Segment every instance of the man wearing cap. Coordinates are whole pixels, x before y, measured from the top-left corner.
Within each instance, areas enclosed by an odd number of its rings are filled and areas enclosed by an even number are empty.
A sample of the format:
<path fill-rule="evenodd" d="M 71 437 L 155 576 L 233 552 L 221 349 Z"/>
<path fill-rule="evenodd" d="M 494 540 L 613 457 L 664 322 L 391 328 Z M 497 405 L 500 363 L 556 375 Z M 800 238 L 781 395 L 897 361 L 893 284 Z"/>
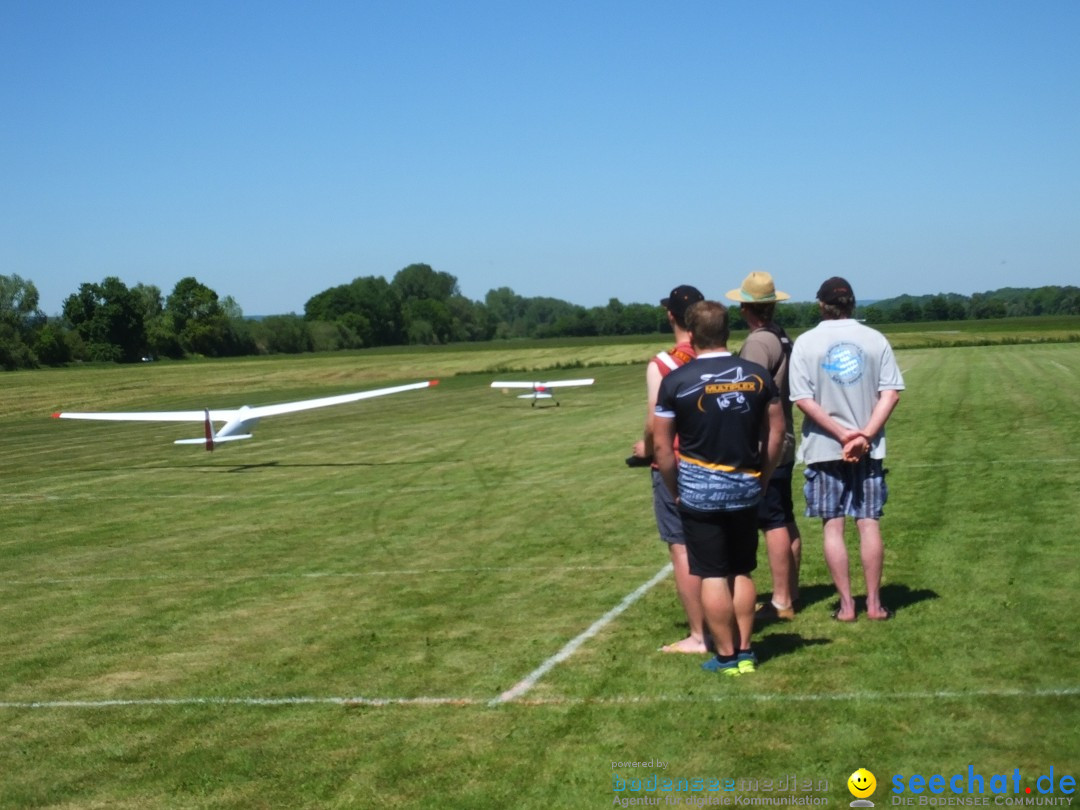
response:
<path fill-rule="evenodd" d="M 880 589 L 883 561 L 883 545 L 879 523 L 887 497 L 883 463 L 886 453 L 884 426 L 898 402 L 904 382 L 888 340 L 881 333 L 852 319 L 856 299 L 850 284 L 843 278 L 833 276 L 822 284 L 817 295 L 823 321 L 796 339 L 791 359 L 790 398 L 805 415 L 798 458 L 807 464 L 805 490 L 808 516 L 822 517 L 824 534 L 824 556 L 841 601 L 832 617 L 842 622 L 856 621 L 856 610 L 851 591 L 848 555 L 844 539 L 845 522 L 848 515 L 856 521 L 866 590 L 866 616 L 872 620 L 890 619 L 893 613 L 881 603 Z"/>
<path fill-rule="evenodd" d="M 758 618 L 765 620 L 789 620 L 794 617 L 801 559 L 801 536 L 795 520 L 792 496 L 792 477 L 795 455 L 794 424 L 788 384 L 789 360 L 793 345 L 783 328 L 773 321 L 776 302 L 789 299 L 790 295 L 776 290 L 772 275 L 763 271 L 753 271 L 745 278 L 739 288 L 728 292 L 726 298 L 740 304 L 741 313 L 751 331 L 740 349 L 738 356 L 756 363 L 769 370 L 780 392 L 784 415 L 785 429 L 780 460 L 758 507 L 758 527 L 764 534 L 772 581 L 772 598 L 757 611 Z"/>
<path fill-rule="evenodd" d="M 752 578 L 758 545 L 757 506 L 778 458 L 783 438 L 784 421 L 779 392 L 766 368 L 733 355 L 726 348 L 729 333 L 727 305 L 707 300 L 690 308 L 686 319 L 697 358 L 664 377 L 657 398 L 654 438 L 657 464 L 666 487 L 677 502 L 683 525 L 691 572 L 701 578 L 701 599 L 707 623 L 717 654 L 702 667 L 725 677 L 755 673 L 757 661 L 751 645 L 756 594 Z M 676 436 L 680 442 L 678 455 L 673 451 Z"/>
<path fill-rule="evenodd" d="M 654 513 L 661 540 L 668 544 L 670 558 L 673 566 L 676 591 L 685 613 L 689 628 L 689 636 L 679 641 L 663 646 L 661 651 L 679 653 L 706 653 L 707 647 L 704 632 L 704 621 L 701 603 L 701 579 L 690 572 L 682 524 L 674 499 L 664 485 L 656 466 L 652 461 L 652 486 Z M 673 370 L 694 359 L 696 353 L 691 343 L 685 320 L 687 309 L 705 298 L 698 289 L 689 285 L 680 285 L 659 303 L 666 309 L 668 321 L 675 336 L 675 346 L 654 356 L 648 364 L 646 379 L 648 405 L 643 435 L 632 447 L 632 457 L 648 464 L 653 459 L 653 430 L 657 397 L 662 379 Z"/>

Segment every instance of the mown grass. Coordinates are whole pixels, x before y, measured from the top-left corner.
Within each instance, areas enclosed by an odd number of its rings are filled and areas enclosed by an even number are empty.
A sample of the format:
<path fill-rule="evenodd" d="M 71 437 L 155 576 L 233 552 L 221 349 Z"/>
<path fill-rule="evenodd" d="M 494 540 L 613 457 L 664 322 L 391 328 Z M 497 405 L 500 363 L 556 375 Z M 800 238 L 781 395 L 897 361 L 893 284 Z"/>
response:
<path fill-rule="evenodd" d="M 820 528 L 805 518 L 804 610 L 793 623 L 763 627 L 759 643 L 763 664 L 757 676 L 724 683 L 699 671 L 697 659 L 660 655 L 655 648 L 683 632 L 670 579 L 652 589 L 513 702 L 489 705 L 659 571 L 666 558 L 652 526 L 646 473 L 621 464 L 644 416 L 643 362 L 658 343 L 580 343 L 405 351 L 4 374 L 4 452 L 0 458 L 0 759 L 4 764 L 0 808 L 340 807 L 565 808 L 612 806 L 612 777 L 647 776 L 652 770 L 612 768 L 612 761 L 662 759 L 671 777 L 776 778 L 791 774 L 828 782 L 829 803 L 847 806 L 846 776 L 861 765 L 876 773 L 883 803 L 891 774 L 1012 773 L 1076 772 L 1080 757 L 1075 538 L 1078 532 L 1080 348 L 1075 343 L 903 350 L 899 356 L 909 386 L 890 426 L 890 500 L 885 520 L 885 599 L 899 614 L 893 622 L 840 625 L 827 618 L 834 595 L 821 559 Z M 47 419 L 51 410 L 229 406 L 328 394 L 432 377 L 443 378 L 437 388 L 265 421 L 252 441 L 211 453 L 170 444 L 199 426 L 72 423 Z M 494 373 L 541 377 L 558 366 L 588 369 L 597 385 L 563 392 L 560 407 L 537 408 L 487 387 Z"/>

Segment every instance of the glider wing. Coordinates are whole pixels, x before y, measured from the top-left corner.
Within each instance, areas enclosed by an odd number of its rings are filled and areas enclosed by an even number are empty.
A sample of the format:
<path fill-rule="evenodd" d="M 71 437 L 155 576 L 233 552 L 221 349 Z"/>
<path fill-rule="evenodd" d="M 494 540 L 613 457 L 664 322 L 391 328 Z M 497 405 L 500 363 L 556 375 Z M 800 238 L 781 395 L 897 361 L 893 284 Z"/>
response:
<path fill-rule="evenodd" d="M 546 382 L 500 381 L 491 382 L 491 388 L 522 388 L 536 390 L 543 390 L 548 388 L 590 385 L 594 383 L 594 379 L 563 380 Z"/>
<path fill-rule="evenodd" d="M 251 430 L 260 418 L 342 404 L 437 385 L 438 379 L 421 382 L 341 395 L 260 406 L 244 406 L 238 409 L 212 409 L 181 411 L 133 412 L 60 412 L 52 414 L 53 418 L 112 421 L 189 422 L 202 422 L 205 426 L 205 438 L 176 440 L 176 444 L 204 444 L 211 451 L 216 443 L 252 438 Z M 212 422 L 225 422 L 220 430 L 214 431 Z"/>

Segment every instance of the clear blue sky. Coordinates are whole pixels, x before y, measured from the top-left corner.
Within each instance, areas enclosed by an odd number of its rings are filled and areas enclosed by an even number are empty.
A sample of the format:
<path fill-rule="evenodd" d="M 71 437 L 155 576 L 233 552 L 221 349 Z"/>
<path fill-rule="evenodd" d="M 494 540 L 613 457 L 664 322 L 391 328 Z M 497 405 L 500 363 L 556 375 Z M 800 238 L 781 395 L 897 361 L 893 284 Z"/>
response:
<path fill-rule="evenodd" d="M 845 275 L 860 298 L 1080 283 L 1080 6 L 1078 0 L 877 0 L 781 2 L 586 0 L 419 2 L 408 0 L 208 2 L 0 0 L 0 273 L 34 281 L 46 313 L 55 314 L 80 284 L 111 276 L 171 291 L 178 279 L 192 275 L 251 314 L 301 313 L 311 295 L 362 275 L 386 277 L 417 261 L 457 276 L 463 294 L 477 301 L 495 287 L 589 305 L 657 301 L 676 283 L 692 283 L 718 298 L 752 269 L 767 269 L 796 300 L 809 300 L 827 275 Z"/>

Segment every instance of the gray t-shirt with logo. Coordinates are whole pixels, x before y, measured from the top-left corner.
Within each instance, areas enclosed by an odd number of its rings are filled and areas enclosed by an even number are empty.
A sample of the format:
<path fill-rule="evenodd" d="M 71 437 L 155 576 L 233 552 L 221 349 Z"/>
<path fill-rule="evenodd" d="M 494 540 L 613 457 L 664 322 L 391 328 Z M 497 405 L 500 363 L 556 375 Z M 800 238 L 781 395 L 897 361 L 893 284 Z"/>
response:
<path fill-rule="evenodd" d="M 790 363 L 789 381 L 791 402 L 812 397 L 836 421 L 847 427 L 858 428 L 867 422 L 878 399 L 879 392 L 885 390 L 903 390 L 905 385 L 890 344 L 881 333 L 852 319 L 824 320 L 795 340 Z M 798 461 L 808 464 L 842 459 L 842 445 L 809 418 L 804 418 L 802 430 L 802 440 L 798 449 Z M 885 428 L 871 440 L 870 457 L 877 459 L 885 458 Z"/>

